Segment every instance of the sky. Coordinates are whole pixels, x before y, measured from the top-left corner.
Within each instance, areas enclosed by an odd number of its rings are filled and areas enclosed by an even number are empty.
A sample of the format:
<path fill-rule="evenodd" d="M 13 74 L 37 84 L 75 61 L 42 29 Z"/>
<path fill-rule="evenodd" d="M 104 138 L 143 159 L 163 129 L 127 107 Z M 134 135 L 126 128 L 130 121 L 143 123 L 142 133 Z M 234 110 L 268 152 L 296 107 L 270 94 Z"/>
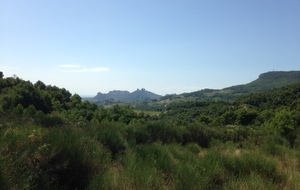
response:
<path fill-rule="evenodd" d="M 259 74 L 270 71 L 281 71 L 300 70 L 300 0 L 294 0 L 117 0 L 0 0 L 0 69 L 7 78 L 15 75 L 24 80 L 28 80 L 34 83 L 39 80 L 48 85 L 54 85 L 82 96 L 94 96 L 99 92 L 106 93 L 112 90 L 127 90 L 131 92 L 140 87 L 161 95 L 197 91 L 205 88 L 220 89 L 234 85 L 245 84 L 257 79 Z"/>

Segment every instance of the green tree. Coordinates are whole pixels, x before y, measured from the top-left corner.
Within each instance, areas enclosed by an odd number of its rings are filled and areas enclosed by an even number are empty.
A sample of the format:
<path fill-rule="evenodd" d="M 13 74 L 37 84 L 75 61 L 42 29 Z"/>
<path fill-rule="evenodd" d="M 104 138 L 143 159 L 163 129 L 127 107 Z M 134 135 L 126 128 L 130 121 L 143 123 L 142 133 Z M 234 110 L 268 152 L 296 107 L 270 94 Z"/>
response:
<path fill-rule="evenodd" d="M 44 90 L 46 89 L 46 85 L 41 81 L 40 80 L 38 81 L 34 84 L 35 87 L 39 89 Z"/>
<path fill-rule="evenodd" d="M 15 114 L 20 115 L 22 115 L 24 110 L 23 106 L 20 104 L 17 105 L 17 106 L 13 108 L 12 112 Z"/>
<path fill-rule="evenodd" d="M 275 133 L 279 133 L 282 136 L 287 139 L 290 144 L 290 147 L 293 148 L 295 143 L 295 139 L 297 138 L 297 127 L 296 122 L 293 118 L 291 113 L 289 111 L 285 110 L 280 110 L 282 111 L 277 112 L 274 117 L 268 124 L 269 128 Z"/>
<path fill-rule="evenodd" d="M 230 110 L 231 111 L 226 111 L 221 117 L 222 123 L 226 125 L 231 125 L 235 124 L 237 116 L 236 113 Z"/>
<path fill-rule="evenodd" d="M 103 120 L 108 119 L 108 109 L 101 108 L 101 109 L 96 110 L 94 113 L 94 121 L 97 123 L 101 123 Z"/>
<path fill-rule="evenodd" d="M 249 125 L 253 124 L 255 120 L 258 116 L 258 114 L 255 110 L 251 110 L 243 108 L 244 109 L 239 109 L 237 112 L 237 123 L 243 125 Z"/>
<path fill-rule="evenodd" d="M 71 103 L 72 101 L 73 106 L 75 106 L 81 102 L 82 100 L 82 99 L 78 94 L 74 94 L 71 98 Z"/>
<path fill-rule="evenodd" d="M 107 116 L 109 121 L 113 121 L 120 122 L 128 124 L 130 123 L 130 121 L 136 118 L 138 118 L 138 116 L 133 110 L 131 107 L 127 106 L 114 105 L 113 107 L 109 109 Z"/>
<path fill-rule="evenodd" d="M 35 115 L 37 111 L 35 107 L 33 106 L 35 105 L 30 105 L 29 107 L 24 110 L 24 114 L 26 115 L 33 116 Z"/>

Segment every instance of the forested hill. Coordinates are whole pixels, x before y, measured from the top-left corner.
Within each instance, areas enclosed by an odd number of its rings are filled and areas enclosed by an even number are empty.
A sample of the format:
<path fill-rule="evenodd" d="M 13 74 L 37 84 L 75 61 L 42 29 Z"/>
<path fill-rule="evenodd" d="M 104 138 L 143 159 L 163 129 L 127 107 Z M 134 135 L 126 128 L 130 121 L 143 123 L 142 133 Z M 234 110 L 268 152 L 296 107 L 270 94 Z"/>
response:
<path fill-rule="evenodd" d="M 234 92 L 235 93 L 251 93 L 267 91 L 276 88 L 278 88 L 297 83 L 300 83 L 300 71 L 290 71 L 286 72 L 282 71 L 272 71 L 274 72 L 269 72 L 259 75 L 259 78 L 247 84 L 243 85 L 239 85 L 223 89 L 224 90 L 230 90 Z"/>
<path fill-rule="evenodd" d="M 300 83 L 296 84 L 290 85 L 281 88 L 277 88 L 269 91 L 244 95 L 240 96 L 231 102 L 227 101 L 207 101 L 199 100 L 173 103 L 168 106 L 166 111 L 161 115 L 165 119 L 167 118 L 179 123 L 187 123 L 200 122 L 219 126 L 222 125 L 262 125 L 262 123 L 266 123 L 280 110 L 288 110 L 293 113 L 296 121 L 300 126 Z"/>
<path fill-rule="evenodd" d="M 297 83 L 300 83 L 300 71 L 272 71 L 274 72 L 270 72 L 264 73 L 259 75 L 259 78 L 249 83 L 225 88 L 220 90 L 206 89 L 190 93 L 186 93 L 182 95 L 185 97 L 192 97 L 211 100 L 219 100 L 230 99 L 234 98 L 239 95 L 245 95 L 243 94 L 262 92 L 270 90 L 276 88 L 278 88 Z"/>

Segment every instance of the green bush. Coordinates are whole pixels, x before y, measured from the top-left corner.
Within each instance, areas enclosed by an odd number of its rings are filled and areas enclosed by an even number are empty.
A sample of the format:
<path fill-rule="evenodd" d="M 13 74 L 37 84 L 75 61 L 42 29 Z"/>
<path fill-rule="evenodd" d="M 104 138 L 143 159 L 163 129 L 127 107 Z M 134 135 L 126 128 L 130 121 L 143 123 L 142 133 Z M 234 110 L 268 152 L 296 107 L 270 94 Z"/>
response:
<path fill-rule="evenodd" d="M 155 144 L 141 145 L 136 147 L 135 150 L 136 153 L 139 158 L 139 159 L 143 160 L 144 163 L 148 165 L 152 165 L 158 169 L 163 171 L 166 173 L 171 173 L 174 165 L 174 160 L 171 159 L 171 156 L 167 147 L 158 143 L 153 143 Z"/>
<path fill-rule="evenodd" d="M 36 123 L 44 127 L 48 127 L 61 126 L 64 124 L 65 124 L 65 122 L 63 118 L 61 116 L 53 114 L 51 115 L 47 115 L 40 111 L 38 111 L 35 115 L 35 119 Z"/>
<path fill-rule="evenodd" d="M 169 123 L 161 122 L 154 122 L 147 125 L 147 130 L 149 131 L 151 138 L 151 142 L 155 142 L 159 141 L 165 144 L 176 143 L 180 143 L 181 145 L 184 141 L 184 136 L 188 134 L 188 132 L 185 127 L 177 126 L 175 126 Z"/>
<path fill-rule="evenodd" d="M 188 132 L 184 134 L 184 144 L 191 143 L 189 142 L 194 142 L 198 144 L 202 147 L 207 148 L 210 146 L 210 142 L 213 138 L 215 134 L 213 132 L 213 130 L 212 130 L 207 127 L 196 125 L 191 125 L 187 127 L 187 130 Z"/>
<path fill-rule="evenodd" d="M 0 161 L 1 175 L 1 185 L 10 189 L 85 189 L 94 174 L 103 171 L 108 160 L 109 160 L 110 154 L 106 152 L 102 145 L 88 137 L 86 137 L 82 131 L 78 131 L 74 128 L 63 128 L 50 130 L 34 127 L 28 127 L 26 128 L 7 128 L 4 135 L 2 135 L 0 143 L 1 149 L 1 157 Z"/>
<path fill-rule="evenodd" d="M 272 156 L 281 156 L 285 153 L 282 146 L 275 144 L 271 143 L 267 143 L 263 145 L 262 148 L 266 154 L 268 154 Z"/>
<path fill-rule="evenodd" d="M 273 184 L 278 184 L 282 183 L 285 179 L 285 175 L 279 172 L 277 168 L 276 164 L 273 160 L 266 158 L 262 154 L 253 152 L 252 153 L 242 154 L 241 156 L 235 157 L 228 157 L 224 161 L 224 165 L 227 171 L 232 175 L 238 178 L 243 178 L 255 173 L 260 176 L 267 180 L 271 180 Z"/>
<path fill-rule="evenodd" d="M 121 130 L 116 126 L 111 125 L 113 126 L 107 125 L 109 126 L 101 126 L 97 132 L 96 131 L 96 136 L 97 140 L 110 150 L 112 155 L 112 158 L 115 159 L 118 154 L 124 152 L 128 146 L 127 143 L 126 138 L 125 140 L 121 132 Z"/>
<path fill-rule="evenodd" d="M 135 145 L 136 143 L 136 145 L 149 143 L 151 139 L 149 131 L 148 131 L 146 126 L 144 125 L 140 126 L 131 126 L 130 129 L 132 129 L 131 135 L 130 139 L 127 140 L 131 141 L 130 140 L 134 142 Z"/>

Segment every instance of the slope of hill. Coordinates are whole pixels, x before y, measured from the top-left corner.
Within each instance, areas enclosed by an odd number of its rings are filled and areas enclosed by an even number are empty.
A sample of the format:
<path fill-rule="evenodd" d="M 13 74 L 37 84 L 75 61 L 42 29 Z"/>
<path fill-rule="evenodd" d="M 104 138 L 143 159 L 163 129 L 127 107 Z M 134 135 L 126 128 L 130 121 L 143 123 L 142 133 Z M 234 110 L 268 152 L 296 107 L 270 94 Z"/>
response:
<path fill-rule="evenodd" d="M 159 109 L 171 104 L 176 103 L 197 100 L 207 100 L 211 101 L 211 100 L 215 101 L 224 100 L 233 100 L 237 97 L 241 95 L 245 95 L 253 93 L 264 92 L 294 84 L 300 83 L 300 71 L 275 71 L 263 73 L 259 75 L 258 79 L 246 84 L 233 86 L 222 89 L 205 89 L 189 93 L 185 93 L 177 95 L 176 94 L 172 95 L 167 95 L 160 98 L 159 101 L 145 103 L 142 105 L 134 105 L 137 107 L 143 107 L 144 109 L 148 108 L 152 110 Z"/>
<path fill-rule="evenodd" d="M 99 92 L 94 98 L 90 99 L 91 102 L 103 102 L 109 100 L 113 102 L 132 102 L 149 100 L 153 99 L 157 99 L 161 97 L 161 96 L 146 90 L 143 88 L 141 89 L 137 89 L 136 91 L 129 93 L 131 92 L 125 91 L 117 91 L 119 90 L 110 91 L 109 93 L 105 94 Z"/>
<path fill-rule="evenodd" d="M 267 91 L 275 88 L 279 88 L 285 86 L 293 84 L 298 83 L 300 82 L 300 71 L 290 71 L 286 72 L 282 71 L 272 71 L 274 72 L 269 72 L 259 75 L 259 78 L 247 84 L 243 85 L 231 86 L 233 87 L 226 88 L 223 90 L 231 90 L 235 93 L 251 93 Z"/>
<path fill-rule="evenodd" d="M 246 84 L 229 87 L 219 90 L 210 89 L 206 89 L 194 92 L 182 94 L 185 97 L 192 97 L 211 100 L 231 99 L 237 96 L 237 95 L 241 95 L 250 93 L 254 93 L 267 91 L 276 88 L 281 88 L 281 87 L 297 83 L 300 83 L 300 71 L 272 71 L 274 72 L 269 72 L 259 75 L 259 78 L 251 82 Z"/>

